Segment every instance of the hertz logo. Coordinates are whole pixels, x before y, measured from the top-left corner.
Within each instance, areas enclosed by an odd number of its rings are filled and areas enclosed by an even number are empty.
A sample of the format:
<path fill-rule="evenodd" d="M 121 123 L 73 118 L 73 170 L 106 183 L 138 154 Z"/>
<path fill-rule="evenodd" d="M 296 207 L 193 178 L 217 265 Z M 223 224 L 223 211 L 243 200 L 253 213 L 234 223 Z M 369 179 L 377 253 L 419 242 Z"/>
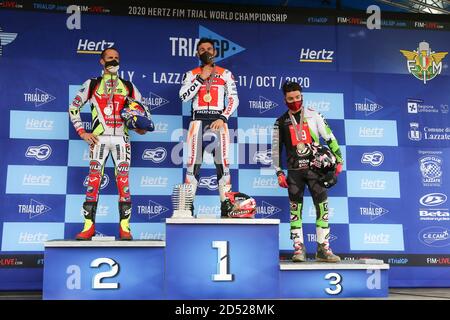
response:
<path fill-rule="evenodd" d="M 330 50 L 323 49 L 319 51 L 309 49 L 302 48 L 300 53 L 300 57 L 299 61 L 302 62 L 312 63 L 310 62 L 318 63 L 332 63 L 334 60 L 334 51 Z"/>

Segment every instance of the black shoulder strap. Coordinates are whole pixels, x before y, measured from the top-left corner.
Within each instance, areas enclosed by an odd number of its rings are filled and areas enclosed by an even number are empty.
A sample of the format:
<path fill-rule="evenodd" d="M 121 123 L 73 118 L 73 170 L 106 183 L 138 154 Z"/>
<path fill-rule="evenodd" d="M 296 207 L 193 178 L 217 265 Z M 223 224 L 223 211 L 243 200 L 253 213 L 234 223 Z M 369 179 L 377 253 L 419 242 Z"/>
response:
<path fill-rule="evenodd" d="M 103 77 L 98 77 L 96 78 L 92 78 L 89 86 L 88 99 L 89 100 L 93 95 L 95 89 L 100 82 L 101 82 L 102 78 Z"/>
<path fill-rule="evenodd" d="M 133 86 L 131 82 L 123 79 L 121 78 L 119 78 L 125 85 L 127 87 L 128 91 L 128 97 L 133 98 L 133 95 L 134 91 Z"/>

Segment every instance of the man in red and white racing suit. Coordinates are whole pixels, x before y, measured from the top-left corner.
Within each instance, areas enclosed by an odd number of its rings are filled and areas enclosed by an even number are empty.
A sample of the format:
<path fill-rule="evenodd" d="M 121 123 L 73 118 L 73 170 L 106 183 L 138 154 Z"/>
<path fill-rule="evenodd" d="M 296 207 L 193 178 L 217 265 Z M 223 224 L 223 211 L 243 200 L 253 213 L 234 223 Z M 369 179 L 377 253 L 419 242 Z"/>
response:
<path fill-rule="evenodd" d="M 130 82 L 122 79 L 117 75 L 119 64 L 119 52 L 114 48 L 103 50 L 100 62 L 104 68 L 104 76 L 88 80 L 84 83 L 69 107 L 70 119 L 79 136 L 90 145 L 90 159 L 88 183 L 85 201 L 83 207 L 85 222 L 83 230 L 75 238 L 79 240 L 90 240 L 95 234 L 95 218 L 100 187 L 104 171 L 104 167 L 110 152 L 114 163 L 119 197 L 120 226 L 119 230 L 120 240 L 131 240 L 132 236 L 130 231 L 129 222 L 131 215 L 131 200 L 129 186 L 129 173 L 131 154 L 131 148 L 128 133 L 128 129 L 120 115 L 120 111 L 127 105 L 127 97 L 140 101 L 141 95 L 137 88 Z M 92 133 L 85 132 L 79 110 L 88 102 L 91 104 L 92 120 Z M 136 129 L 139 134 L 145 134 L 144 130 Z"/>
<path fill-rule="evenodd" d="M 182 102 L 192 101 L 192 119 L 189 126 L 187 141 L 188 152 L 186 177 L 185 183 L 192 184 L 194 195 L 198 184 L 199 174 L 205 148 L 204 142 L 214 137 L 215 143 L 213 154 L 216 168 L 222 215 L 226 214 L 223 207 L 226 198 L 225 193 L 231 191 L 231 181 L 229 167 L 229 148 L 230 140 L 227 123 L 229 118 L 236 109 L 239 103 L 235 81 L 231 72 L 214 64 L 214 57 L 216 53 L 213 40 L 202 37 L 197 45 L 197 54 L 202 62 L 201 66 L 185 73 L 179 94 Z"/>

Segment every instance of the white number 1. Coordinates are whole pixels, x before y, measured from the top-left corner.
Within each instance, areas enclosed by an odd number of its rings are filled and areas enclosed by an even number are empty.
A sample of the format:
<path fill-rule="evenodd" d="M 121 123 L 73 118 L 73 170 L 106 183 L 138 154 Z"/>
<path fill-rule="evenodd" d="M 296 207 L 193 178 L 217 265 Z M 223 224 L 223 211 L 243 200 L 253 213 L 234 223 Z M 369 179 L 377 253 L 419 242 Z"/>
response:
<path fill-rule="evenodd" d="M 228 273 L 229 256 L 228 253 L 228 241 L 213 241 L 212 243 L 212 247 L 218 249 L 217 262 L 218 260 L 217 265 L 218 273 L 212 275 L 212 280 L 215 281 L 233 281 L 233 275 Z"/>

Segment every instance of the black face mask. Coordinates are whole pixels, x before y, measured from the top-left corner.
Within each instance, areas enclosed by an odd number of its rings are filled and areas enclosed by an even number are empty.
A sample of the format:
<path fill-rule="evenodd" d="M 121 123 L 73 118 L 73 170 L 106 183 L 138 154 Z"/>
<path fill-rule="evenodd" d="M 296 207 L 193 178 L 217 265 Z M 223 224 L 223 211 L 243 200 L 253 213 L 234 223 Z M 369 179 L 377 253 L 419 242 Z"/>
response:
<path fill-rule="evenodd" d="M 206 65 L 211 63 L 212 62 L 214 57 L 207 52 L 205 52 L 200 55 L 199 54 L 199 58 L 202 63 L 202 64 Z"/>
<path fill-rule="evenodd" d="M 119 62 L 116 60 L 113 60 L 105 62 L 105 68 L 119 66 Z"/>

